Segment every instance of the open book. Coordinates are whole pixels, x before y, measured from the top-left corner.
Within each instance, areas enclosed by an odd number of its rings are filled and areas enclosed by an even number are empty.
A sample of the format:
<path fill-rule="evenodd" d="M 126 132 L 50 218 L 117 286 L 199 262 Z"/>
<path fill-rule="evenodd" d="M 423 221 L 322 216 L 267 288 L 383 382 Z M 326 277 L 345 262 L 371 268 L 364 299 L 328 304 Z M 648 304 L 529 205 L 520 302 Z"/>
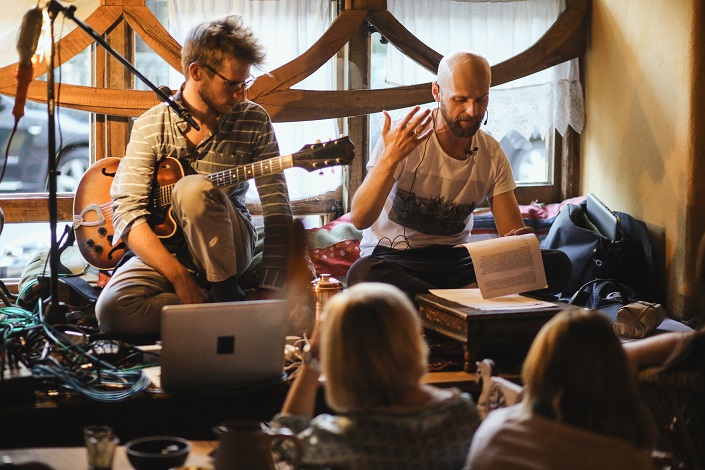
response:
<path fill-rule="evenodd" d="M 547 287 L 547 283 L 538 238 L 533 234 L 526 234 L 517 236 L 502 237 L 459 245 L 467 249 L 472 259 L 479 289 L 483 298 L 490 298 L 542 289 Z"/>

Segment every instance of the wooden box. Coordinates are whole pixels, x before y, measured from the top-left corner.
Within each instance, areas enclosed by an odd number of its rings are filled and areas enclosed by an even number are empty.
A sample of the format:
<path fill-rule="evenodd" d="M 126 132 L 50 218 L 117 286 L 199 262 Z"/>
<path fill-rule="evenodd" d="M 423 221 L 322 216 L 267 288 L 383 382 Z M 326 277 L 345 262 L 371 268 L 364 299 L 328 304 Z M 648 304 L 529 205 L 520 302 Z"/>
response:
<path fill-rule="evenodd" d="M 487 311 L 465 306 L 442 298 L 432 294 L 422 294 L 415 297 L 419 305 L 419 313 L 424 327 L 463 343 L 464 355 L 464 371 L 475 372 L 475 362 L 483 358 L 477 356 L 481 353 L 495 353 L 521 361 L 532 341 L 543 325 L 557 313 L 567 306 L 556 302 L 550 307 L 526 310 L 503 310 Z"/>

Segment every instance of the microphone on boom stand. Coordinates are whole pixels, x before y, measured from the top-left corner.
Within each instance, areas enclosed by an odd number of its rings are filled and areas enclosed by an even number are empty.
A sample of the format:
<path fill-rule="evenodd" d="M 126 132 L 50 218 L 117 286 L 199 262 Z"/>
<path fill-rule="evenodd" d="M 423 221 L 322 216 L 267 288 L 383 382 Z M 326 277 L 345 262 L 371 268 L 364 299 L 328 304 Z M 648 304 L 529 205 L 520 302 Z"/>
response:
<path fill-rule="evenodd" d="M 43 14 L 41 9 L 36 7 L 27 11 L 24 16 L 18 37 L 17 48 L 20 57 L 18 68 L 15 73 L 18 83 L 14 107 L 12 112 L 15 117 L 16 124 L 24 115 L 24 109 L 28 87 L 33 78 L 33 67 L 32 58 L 36 51 L 42 27 L 43 19 Z"/>

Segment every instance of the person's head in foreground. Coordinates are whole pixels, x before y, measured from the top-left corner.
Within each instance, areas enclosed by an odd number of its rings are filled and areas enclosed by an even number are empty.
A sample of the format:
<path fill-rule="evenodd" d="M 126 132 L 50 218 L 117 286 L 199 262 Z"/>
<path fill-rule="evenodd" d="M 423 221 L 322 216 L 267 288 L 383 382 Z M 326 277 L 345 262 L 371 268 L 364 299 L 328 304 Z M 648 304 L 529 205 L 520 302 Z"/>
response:
<path fill-rule="evenodd" d="M 652 424 L 649 413 L 640 400 L 635 373 L 625 354 L 609 320 L 599 312 L 580 309 L 571 309 L 559 313 L 542 328 L 532 344 L 522 368 L 522 378 L 525 385 L 525 394 L 522 403 L 522 415 L 538 414 L 561 423 L 627 441 L 638 447 L 648 447 L 652 442 Z"/>
<path fill-rule="evenodd" d="M 427 348 L 422 335 L 420 320 L 411 302 L 402 291 L 388 284 L 374 283 L 362 283 L 330 298 L 325 308 L 325 319 L 321 322 L 320 343 L 322 372 L 326 378 L 326 398 L 330 407 L 338 412 L 343 412 L 391 406 L 409 391 L 418 387 L 422 377 L 426 372 Z"/>

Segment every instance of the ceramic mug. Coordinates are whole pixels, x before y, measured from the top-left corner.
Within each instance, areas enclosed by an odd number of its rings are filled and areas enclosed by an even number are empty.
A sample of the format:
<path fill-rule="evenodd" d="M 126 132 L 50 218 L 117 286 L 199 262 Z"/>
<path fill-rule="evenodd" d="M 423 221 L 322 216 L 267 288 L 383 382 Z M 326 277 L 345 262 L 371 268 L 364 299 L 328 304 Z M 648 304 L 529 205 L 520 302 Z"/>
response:
<path fill-rule="evenodd" d="M 299 468 L 303 450 L 303 445 L 300 439 L 292 434 L 273 430 L 265 426 L 262 422 L 254 420 L 232 420 L 216 426 L 213 430 L 218 436 L 219 444 L 215 454 L 214 464 L 216 470 L 275 470 L 272 452 L 272 445 L 275 441 L 290 440 L 295 446 L 298 454 L 292 464 L 294 468 Z"/>

